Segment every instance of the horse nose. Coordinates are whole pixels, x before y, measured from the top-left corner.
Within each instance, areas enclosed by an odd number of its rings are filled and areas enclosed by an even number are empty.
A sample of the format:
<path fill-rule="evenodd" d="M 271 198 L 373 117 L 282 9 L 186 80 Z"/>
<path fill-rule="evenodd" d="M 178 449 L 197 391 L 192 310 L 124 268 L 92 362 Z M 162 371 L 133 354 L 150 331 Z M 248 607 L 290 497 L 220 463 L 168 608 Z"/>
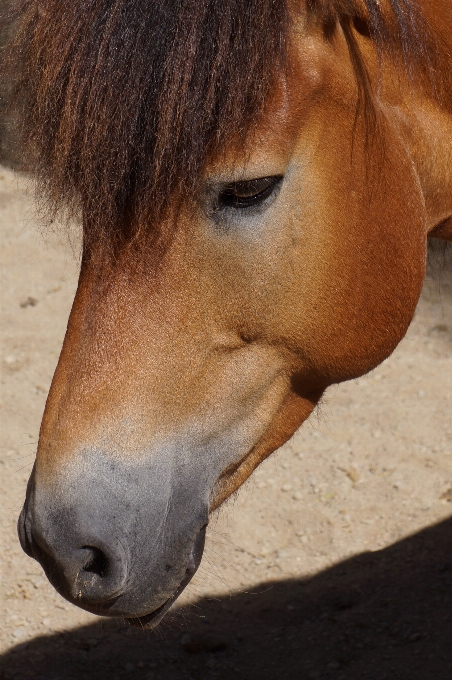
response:
<path fill-rule="evenodd" d="M 127 560 L 119 542 L 114 542 L 111 537 L 89 536 L 84 537 L 82 532 L 67 532 L 59 537 L 58 541 L 52 540 L 52 545 L 58 545 L 58 550 L 53 549 L 45 537 L 45 533 L 34 527 L 24 508 L 19 518 L 18 527 L 19 540 L 24 551 L 40 563 L 54 587 L 66 598 L 80 605 L 98 606 L 101 610 L 118 597 L 127 578 Z"/>

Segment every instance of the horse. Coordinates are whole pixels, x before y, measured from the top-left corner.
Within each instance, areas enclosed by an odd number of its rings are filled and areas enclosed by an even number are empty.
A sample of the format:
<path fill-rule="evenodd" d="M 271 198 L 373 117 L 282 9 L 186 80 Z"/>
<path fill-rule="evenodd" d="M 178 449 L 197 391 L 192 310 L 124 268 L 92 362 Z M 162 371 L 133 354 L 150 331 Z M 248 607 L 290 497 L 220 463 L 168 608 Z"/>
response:
<path fill-rule="evenodd" d="M 22 0 L 14 8 L 14 26 L 5 56 L 14 74 L 13 107 L 21 128 L 23 149 L 46 207 L 82 219 L 83 245 L 79 283 L 41 425 L 37 454 L 18 524 L 19 540 L 26 553 L 41 563 L 51 584 L 70 602 L 98 615 L 122 617 L 149 629 L 157 625 L 195 573 L 201 559 L 209 515 L 234 493 L 265 458 L 288 440 L 312 412 L 330 385 L 362 376 L 388 357 L 407 331 L 421 291 L 429 236 L 452 241 L 452 4 L 446 0 L 118 0 Z"/>

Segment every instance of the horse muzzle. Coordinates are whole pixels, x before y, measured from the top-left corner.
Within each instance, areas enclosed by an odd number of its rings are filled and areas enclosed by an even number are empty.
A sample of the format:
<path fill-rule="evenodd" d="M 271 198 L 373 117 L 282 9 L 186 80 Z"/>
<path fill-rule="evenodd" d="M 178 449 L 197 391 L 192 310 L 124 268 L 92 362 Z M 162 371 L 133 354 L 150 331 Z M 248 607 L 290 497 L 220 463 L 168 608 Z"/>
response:
<path fill-rule="evenodd" d="M 159 489 L 152 482 L 153 474 L 143 475 L 140 469 L 134 475 L 130 469 L 112 469 L 111 463 L 100 475 L 98 458 L 91 475 L 68 475 L 50 490 L 38 482 L 35 470 L 30 479 L 25 504 L 18 521 L 19 540 L 24 551 L 41 564 L 50 582 L 62 596 L 72 603 L 97 615 L 126 617 L 135 626 L 151 628 L 157 625 L 194 575 L 202 559 L 208 515 L 208 496 L 204 489 L 161 483 Z"/>

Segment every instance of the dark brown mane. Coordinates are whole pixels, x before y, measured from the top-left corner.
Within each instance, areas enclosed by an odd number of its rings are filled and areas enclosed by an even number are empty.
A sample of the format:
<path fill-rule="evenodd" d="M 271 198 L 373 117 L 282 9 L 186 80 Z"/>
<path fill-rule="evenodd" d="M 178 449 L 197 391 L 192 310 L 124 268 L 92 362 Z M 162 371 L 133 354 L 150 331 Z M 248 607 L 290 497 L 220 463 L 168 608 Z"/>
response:
<path fill-rule="evenodd" d="M 125 224 L 152 225 L 153 233 L 175 194 L 183 197 L 193 191 L 209 153 L 225 146 L 232 136 L 245 135 L 266 102 L 273 80 L 284 70 L 290 25 L 288 0 L 21 0 L 14 19 L 16 28 L 8 53 L 16 74 L 15 109 L 21 123 L 24 148 L 44 193 L 56 205 L 65 205 L 83 214 L 87 240 L 125 235 Z M 368 93 L 369 84 L 351 29 L 353 21 L 364 21 L 369 32 L 381 47 L 397 41 L 407 63 L 422 50 L 423 38 L 413 0 L 389 0 L 384 13 L 379 0 L 307 0 L 308 10 L 332 32 L 339 21 L 344 28 L 361 89 Z"/>

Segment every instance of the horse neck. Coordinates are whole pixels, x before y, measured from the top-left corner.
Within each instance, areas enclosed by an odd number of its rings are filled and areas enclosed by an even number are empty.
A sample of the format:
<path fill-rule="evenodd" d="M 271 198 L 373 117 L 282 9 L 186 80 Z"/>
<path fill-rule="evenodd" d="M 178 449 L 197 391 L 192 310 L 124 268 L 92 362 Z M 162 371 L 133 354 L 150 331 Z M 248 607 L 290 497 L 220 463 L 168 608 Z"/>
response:
<path fill-rule="evenodd" d="M 402 89 L 402 96 L 394 110 L 405 140 L 410 148 L 414 165 L 417 169 L 425 200 L 428 230 L 430 234 L 436 229 L 435 236 L 452 241 L 452 58 L 452 2 L 448 0 L 422 0 L 422 7 L 432 32 L 436 44 L 430 49 L 435 66 L 433 88 L 431 82 L 417 89 L 409 81 Z"/>
<path fill-rule="evenodd" d="M 452 4 L 451 0 L 422 0 L 421 6 L 431 30 L 433 39 L 435 44 L 432 49 L 435 53 L 436 61 L 436 70 L 441 79 L 441 106 L 452 115 Z"/>

